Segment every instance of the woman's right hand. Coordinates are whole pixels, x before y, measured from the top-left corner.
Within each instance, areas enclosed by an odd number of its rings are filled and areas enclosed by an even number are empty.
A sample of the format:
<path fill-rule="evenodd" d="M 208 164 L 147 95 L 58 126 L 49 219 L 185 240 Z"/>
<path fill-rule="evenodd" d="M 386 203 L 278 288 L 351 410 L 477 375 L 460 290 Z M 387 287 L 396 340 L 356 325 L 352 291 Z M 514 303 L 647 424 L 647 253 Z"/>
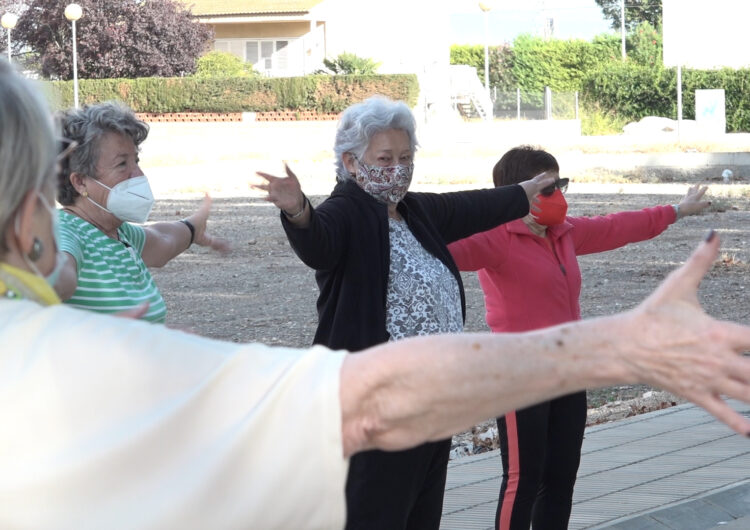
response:
<path fill-rule="evenodd" d="M 293 215 L 299 212 L 306 207 L 306 200 L 301 188 L 299 181 L 286 163 L 285 164 L 286 177 L 279 177 L 263 172 L 256 172 L 258 175 L 266 180 L 266 184 L 252 184 L 253 188 L 265 191 L 269 194 L 265 199 L 275 205 L 289 215 Z"/>

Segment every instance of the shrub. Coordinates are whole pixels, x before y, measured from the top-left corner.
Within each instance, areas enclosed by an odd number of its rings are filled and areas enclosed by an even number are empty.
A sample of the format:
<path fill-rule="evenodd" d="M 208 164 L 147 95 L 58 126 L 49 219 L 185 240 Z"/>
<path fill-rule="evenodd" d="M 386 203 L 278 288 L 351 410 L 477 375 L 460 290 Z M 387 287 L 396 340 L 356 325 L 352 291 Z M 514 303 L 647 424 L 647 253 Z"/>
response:
<path fill-rule="evenodd" d="M 344 52 L 339 55 L 335 60 L 326 59 L 322 60 L 326 68 L 315 72 L 318 74 L 341 75 L 375 75 L 380 64 L 369 58 L 362 58 L 352 53 Z"/>
<path fill-rule="evenodd" d="M 637 64 L 629 62 L 613 63 L 590 73 L 585 80 L 582 93 L 582 99 L 586 105 L 597 105 L 604 113 L 613 113 L 628 121 L 637 121 L 648 115 L 667 117 L 677 119 L 676 99 L 677 95 L 676 78 L 676 70 Z M 750 131 L 750 101 L 745 97 L 746 87 L 750 86 L 750 69 L 732 69 L 727 68 L 719 70 L 701 70 L 683 69 L 682 75 L 683 93 L 683 118 L 688 119 L 695 119 L 695 90 L 723 88 L 725 92 L 727 129 L 729 132 Z"/>
<path fill-rule="evenodd" d="M 307 77 L 284 78 L 236 77 L 224 78 L 198 77 L 89 80 L 79 80 L 79 96 L 82 104 L 91 104 L 109 100 L 121 100 L 138 112 L 166 113 L 177 112 L 254 112 L 286 110 L 297 110 L 324 112 L 339 112 L 354 103 L 376 94 L 403 101 L 413 108 L 416 104 L 419 90 L 416 75 L 327 76 L 316 75 Z M 56 81 L 49 83 L 51 99 L 57 108 L 67 108 L 73 104 L 72 82 Z"/>
<path fill-rule="evenodd" d="M 212 51 L 205 54 L 197 60 L 197 67 L 194 75 L 199 78 L 232 77 L 256 77 L 261 75 L 254 71 L 251 64 L 245 62 L 234 54 L 218 51 Z"/>

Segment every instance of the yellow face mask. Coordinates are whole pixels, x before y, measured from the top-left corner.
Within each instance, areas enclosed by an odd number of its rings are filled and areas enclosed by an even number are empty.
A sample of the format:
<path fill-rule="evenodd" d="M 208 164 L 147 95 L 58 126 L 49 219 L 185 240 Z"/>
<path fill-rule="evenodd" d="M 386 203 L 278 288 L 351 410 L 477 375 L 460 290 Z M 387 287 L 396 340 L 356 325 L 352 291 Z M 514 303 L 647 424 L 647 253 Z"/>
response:
<path fill-rule="evenodd" d="M 60 299 L 54 290 L 46 280 L 34 274 L 0 262 L 0 299 L 26 299 L 35 301 L 42 305 L 52 305 L 61 303 Z"/>

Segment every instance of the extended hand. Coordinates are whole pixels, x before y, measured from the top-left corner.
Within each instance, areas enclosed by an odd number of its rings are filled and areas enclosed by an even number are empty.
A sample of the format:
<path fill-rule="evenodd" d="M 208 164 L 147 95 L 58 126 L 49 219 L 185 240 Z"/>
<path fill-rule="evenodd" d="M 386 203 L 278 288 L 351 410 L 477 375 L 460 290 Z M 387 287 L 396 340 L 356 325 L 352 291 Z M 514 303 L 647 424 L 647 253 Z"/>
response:
<path fill-rule="evenodd" d="M 551 172 L 543 172 L 530 179 L 518 184 L 525 190 L 530 207 L 534 205 L 534 198 L 538 195 L 540 191 L 554 183 L 556 179 L 555 175 Z"/>
<path fill-rule="evenodd" d="M 706 242 L 702 243 L 684 265 L 669 275 L 659 288 L 633 311 L 637 333 L 632 334 L 636 353 L 630 360 L 637 380 L 662 388 L 686 398 L 704 408 L 739 433 L 750 437 L 750 422 L 732 409 L 722 400 L 722 394 L 750 403 L 750 358 L 740 355 L 750 349 L 750 328 L 736 323 L 715 320 L 707 315 L 700 307 L 697 296 L 698 285 L 717 257 L 719 246 L 719 237 L 712 231 Z"/>
<path fill-rule="evenodd" d="M 266 184 L 252 184 L 253 188 L 268 192 L 266 199 L 288 214 L 294 214 L 302 210 L 305 205 L 305 199 L 299 181 L 286 163 L 285 165 L 286 177 L 279 177 L 263 172 L 257 172 L 257 174 L 266 180 Z"/>
<path fill-rule="evenodd" d="M 231 250 L 231 246 L 226 239 L 209 235 L 206 231 L 207 221 L 210 213 L 212 202 L 210 196 L 206 194 L 200 207 L 194 214 L 187 218 L 193 225 L 195 229 L 194 243 L 201 246 L 206 246 L 223 254 L 227 253 Z"/>
<path fill-rule="evenodd" d="M 684 198 L 679 202 L 679 213 L 680 217 L 683 217 L 696 214 L 701 212 L 711 204 L 711 202 L 702 199 L 708 188 L 707 186 L 694 185 L 690 187 Z"/>

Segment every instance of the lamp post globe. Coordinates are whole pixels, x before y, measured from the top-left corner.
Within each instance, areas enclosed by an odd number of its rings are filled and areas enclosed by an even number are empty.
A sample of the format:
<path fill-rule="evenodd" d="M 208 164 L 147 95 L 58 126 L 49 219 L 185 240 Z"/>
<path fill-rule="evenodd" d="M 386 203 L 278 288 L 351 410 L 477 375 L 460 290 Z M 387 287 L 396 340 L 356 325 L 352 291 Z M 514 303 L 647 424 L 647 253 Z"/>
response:
<path fill-rule="evenodd" d="M 65 9 L 64 14 L 67 20 L 71 21 L 76 21 L 80 19 L 83 13 L 80 5 L 73 3 L 68 5 Z"/>
<path fill-rule="evenodd" d="M 18 20 L 18 16 L 12 13 L 5 13 L 0 19 L 0 24 L 4 28 L 10 30 L 15 28 L 17 24 Z"/>

